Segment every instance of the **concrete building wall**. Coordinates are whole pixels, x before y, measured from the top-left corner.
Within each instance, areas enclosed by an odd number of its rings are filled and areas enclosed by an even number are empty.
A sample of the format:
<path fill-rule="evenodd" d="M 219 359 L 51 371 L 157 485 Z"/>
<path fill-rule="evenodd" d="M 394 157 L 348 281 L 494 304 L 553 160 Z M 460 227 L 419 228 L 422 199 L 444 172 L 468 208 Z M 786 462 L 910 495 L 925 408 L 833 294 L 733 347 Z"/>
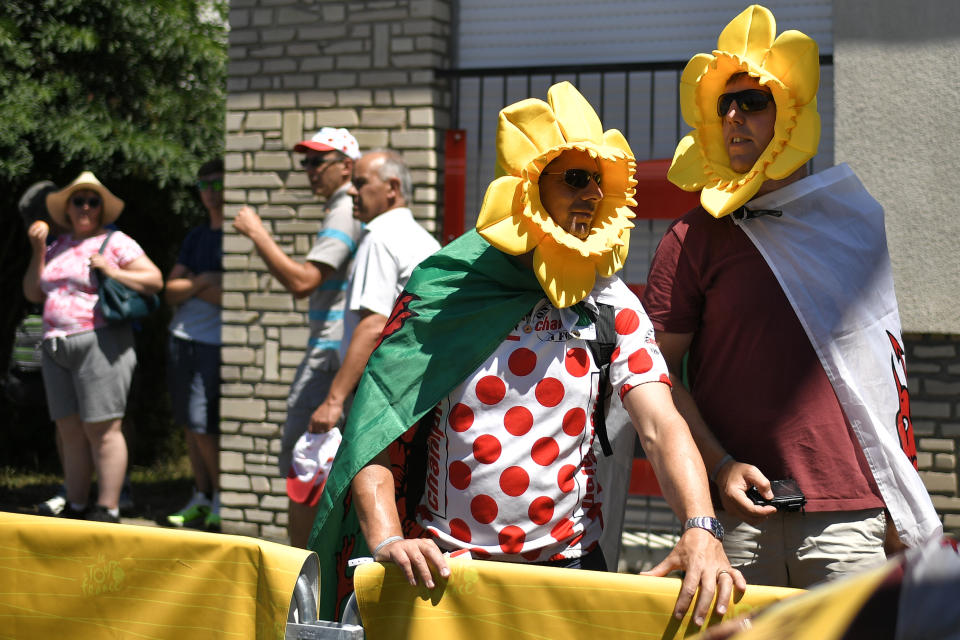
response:
<path fill-rule="evenodd" d="M 957 204 L 960 200 L 960 117 L 960 85 L 955 74 L 960 62 L 960 3 L 937 0 L 919 0 L 907 3 L 900 0 L 835 0 L 834 5 L 835 159 L 851 164 L 870 192 L 885 206 L 887 234 L 905 332 L 960 334 L 960 298 L 957 294 L 960 277 L 960 253 L 956 249 L 960 226 Z"/>
<path fill-rule="evenodd" d="M 348 127 L 365 150 L 385 146 L 401 151 L 412 170 L 414 185 L 413 213 L 431 232 L 436 229 L 439 170 L 438 141 L 448 126 L 450 98 L 445 84 L 434 77 L 434 69 L 445 67 L 449 49 L 450 3 L 445 0 L 365 0 L 308 2 L 293 0 L 235 0 L 231 1 L 226 150 L 226 223 L 224 239 L 223 386 L 221 447 L 224 531 L 286 541 L 286 484 L 275 468 L 289 385 L 307 346 L 307 300 L 295 301 L 268 272 L 249 240 L 233 231 L 229 221 L 243 203 L 253 205 L 286 253 L 303 261 L 323 216 L 322 205 L 314 196 L 291 148 L 323 126 Z"/>
<path fill-rule="evenodd" d="M 917 437 L 919 470 L 948 531 L 960 532 L 960 498 L 957 457 L 960 434 L 960 255 L 955 247 L 960 234 L 956 203 L 960 200 L 960 155 L 955 151 L 960 144 L 960 86 L 954 74 L 960 62 L 960 4 L 938 0 L 920 0 L 908 4 L 897 0 L 834 0 L 834 154 L 837 163 L 848 162 L 871 193 L 885 208 L 887 234 L 906 345 L 912 418 Z"/>

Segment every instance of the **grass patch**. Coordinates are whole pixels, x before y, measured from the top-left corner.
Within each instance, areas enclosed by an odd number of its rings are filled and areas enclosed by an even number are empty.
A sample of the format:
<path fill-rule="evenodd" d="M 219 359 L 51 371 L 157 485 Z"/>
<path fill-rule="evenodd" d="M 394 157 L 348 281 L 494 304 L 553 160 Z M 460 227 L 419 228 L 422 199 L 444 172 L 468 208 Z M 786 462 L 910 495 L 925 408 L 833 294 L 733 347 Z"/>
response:
<path fill-rule="evenodd" d="M 148 466 L 133 466 L 128 470 L 135 505 L 129 516 L 156 521 L 177 510 L 189 499 L 193 484 L 189 461 L 186 455 L 160 461 Z M 54 495 L 62 481 L 61 475 L 20 469 L 4 465 L 0 470 L 0 510 L 22 513 L 33 513 L 36 505 Z M 91 499 L 96 497 L 91 491 Z"/>

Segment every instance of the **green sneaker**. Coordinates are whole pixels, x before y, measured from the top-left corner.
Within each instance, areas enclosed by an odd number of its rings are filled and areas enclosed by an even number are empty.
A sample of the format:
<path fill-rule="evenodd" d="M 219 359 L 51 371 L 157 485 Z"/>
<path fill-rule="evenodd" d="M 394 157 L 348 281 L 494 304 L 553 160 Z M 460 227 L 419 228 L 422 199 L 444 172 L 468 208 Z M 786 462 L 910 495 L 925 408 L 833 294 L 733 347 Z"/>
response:
<path fill-rule="evenodd" d="M 166 519 L 169 526 L 178 527 L 178 528 L 205 525 L 205 521 L 211 510 L 210 500 L 203 494 L 199 492 L 195 492 L 188 503 L 180 510 L 172 514 L 168 515 Z"/>
<path fill-rule="evenodd" d="M 217 511 L 209 510 L 204 519 L 204 528 L 209 531 L 216 532 L 220 532 L 221 524 L 221 517 Z"/>
<path fill-rule="evenodd" d="M 204 528 L 209 531 L 216 532 L 220 532 L 221 528 L 220 503 L 220 492 L 218 490 L 214 492 L 212 501 L 210 503 L 209 510 L 204 519 Z"/>

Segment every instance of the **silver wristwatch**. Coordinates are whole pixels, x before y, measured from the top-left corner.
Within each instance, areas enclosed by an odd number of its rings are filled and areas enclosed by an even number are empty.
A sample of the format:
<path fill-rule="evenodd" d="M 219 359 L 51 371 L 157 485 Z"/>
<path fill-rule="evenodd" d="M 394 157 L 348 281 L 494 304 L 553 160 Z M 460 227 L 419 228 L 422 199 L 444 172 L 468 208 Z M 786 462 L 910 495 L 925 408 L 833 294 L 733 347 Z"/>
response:
<path fill-rule="evenodd" d="M 699 528 L 704 529 L 711 533 L 718 541 L 722 541 L 724 536 L 724 530 L 722 525 L 718 519 L 714 517 L 704 516 L 698 516 L 687 519 L 682 529 L 682 533 L 691 528 Z"/>

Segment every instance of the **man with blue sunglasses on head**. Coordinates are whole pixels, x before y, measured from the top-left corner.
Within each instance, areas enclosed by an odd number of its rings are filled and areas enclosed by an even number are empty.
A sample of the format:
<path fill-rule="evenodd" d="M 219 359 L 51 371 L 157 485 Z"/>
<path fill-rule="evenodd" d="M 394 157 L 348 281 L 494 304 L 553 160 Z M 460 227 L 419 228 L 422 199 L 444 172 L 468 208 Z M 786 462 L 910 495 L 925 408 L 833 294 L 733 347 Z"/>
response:
<path fill-rule="evenodd" d="M 688 64 L 679 82 L 683 117 L 695 129 L 679 142 L 668 178 L 686 191 L 701 191 L 701 205 L 672 224 L 655 253 L 643 300 L 674 381 L 673 398 L 691 428 L 714 487 L 714 502 L 726 533 L 723 546 L 733 563 L 751 583 L 803 587 L 885 562 L 885 550 L 918 545 L 943 530 L 917 471 L 900 325 L 884 231 L 883 210 L 845 164 L 808 176 L 807 164 L 817 151 L 820 128 L 816 97 L 819 84 L 819 56 L 816 42 L 796 30 L 777 35 L 772 13 L 754 4 L 726 25 L 712 54 L 698 54 Z M 682 382 L 685 355 L 688 388 Z"/>
<path fill-rule="evenodd" d="M 313 246 L 303 262 L 298 262 L 284 253 L 253 209 L 246 206 L 239 210 L 233 222 L 235 230 L 251 239 L 270 272 L 296 298 L 309 297 L 309 318 L 310 334 L 307 350 L 291 385 L 278 462 L 281 478 L 290 476 L 295 445 L 308 428 L 312 412 L 325 397 L 340 366 L 339 352 L 344 328 L 343 321 L 346 289 L 354 256 L 363 233 L 362 224 L 353 218 L 353 201 L 347 193 L 355 162 L 360 156 L 359 146 L 354 136 L 342 128 L 322 127 L 312 138 L 296 144 L 293 152 L 305 154 L 300 161 L 314 194 L 324 198 L 323 221 Z M 292 494 L 289 501 L 288 530 L 292 547 L 305 547 L 316 510 L 317 491 L 305 491 Z"/>
<path fill-rule="evenodd" d="M 220 531 L 219 450 L 221 336 L 223 187 L 224 163 L 219 157 L 204 163 L 197 171 L 196 187 L 208 216 L 208 223 L 191 229 L 185 238 L 174 266 L 167 277 L 164 293 L 165 301 L 176 308 L 169 327 L 167 374 L 173 418 L 176 424 L 184 426 L 195 486 L 193 494 L 184 507 L 166 517 L 166 525 Z"/>

